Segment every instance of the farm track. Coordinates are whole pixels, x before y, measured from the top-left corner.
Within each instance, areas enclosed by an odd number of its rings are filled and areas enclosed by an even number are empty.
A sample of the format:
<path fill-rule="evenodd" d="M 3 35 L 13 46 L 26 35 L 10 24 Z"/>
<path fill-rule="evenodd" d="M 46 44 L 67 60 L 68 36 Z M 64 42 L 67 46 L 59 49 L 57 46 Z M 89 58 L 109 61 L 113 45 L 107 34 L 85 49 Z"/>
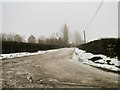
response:
<path fill-rule="evenodd" d="M 118 88 L 118 75 L 117 73 L 107 72 L 96 68 L 88 65 L 86 65 L 80 62 L 81 63 L 76 63 L 71 60 L 72 55 L 74 51 L 74 48 L 65 48 L 57 51 L 43 53 L 43 54 L 18 58 L 13 59 L 3 60 L 2 65 L 3 72 L 2 75 L 2 87 L 5 88 L 34 88 L 32 87 L 39 88 L 91 88 L 95 87 L 102 88 L 100 87 L 111 88 Z"/>

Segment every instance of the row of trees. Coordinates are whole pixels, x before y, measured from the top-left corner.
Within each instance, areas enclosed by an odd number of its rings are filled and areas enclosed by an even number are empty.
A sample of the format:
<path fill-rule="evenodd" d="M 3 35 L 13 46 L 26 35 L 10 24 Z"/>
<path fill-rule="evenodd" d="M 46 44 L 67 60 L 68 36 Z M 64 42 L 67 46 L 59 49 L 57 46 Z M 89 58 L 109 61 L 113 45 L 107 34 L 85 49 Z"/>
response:
<path fill-rule="evenodd" d="M 48 44 L 58 44 L 64 46 L 72 45 L 76 46 L 82 44 L 83 42 L 82 38 L 79 32 L 77 31 L 73 32 L 75 33 L 70 33 L 68 28 L 66 24 L 65 24 L 62 30 L 59 32 L 52 34 L 51 36 L 47 38 L 44 36 L 40 36 L 38 39 L 38 43 L 43 44 L 41 43 Z"/>
<path fill-rule="evenodd" d="M 2 33 L 1 35 L 0 33 L 0 39 L 3 41 L 12 41 L 21 42 L 25 42 L 25 41 L 24 37 L 23 37 L 18 34 L 9 33 L 9 34 Z"/>
<path fill-rule="evenodd" d="M 29 43 L 33 43 L 46 44 L 57 44 L 63 46 L 67 46 L 71 44 L 72 45 L 79 45 L 83 43 L 83 41 L 79 32 L 77 31 L 74 32 L 74 34 L 70 34 L 70 33 L 66 24 L 65 24 L 62 30 L 59 32 L 53 34 L 49 37 L 41 36 L 37 39 L 36 38 L 34 35 L 30 35 L 28 38 L 27 42 Z M 17 34 L 7 34 L 3 33 L 0 35 L 2 40 L 5 41 L 11 41 L 22 42 L 26 42 L 25 38 L 23 37 L 25 36 L 21 36 Z"/>

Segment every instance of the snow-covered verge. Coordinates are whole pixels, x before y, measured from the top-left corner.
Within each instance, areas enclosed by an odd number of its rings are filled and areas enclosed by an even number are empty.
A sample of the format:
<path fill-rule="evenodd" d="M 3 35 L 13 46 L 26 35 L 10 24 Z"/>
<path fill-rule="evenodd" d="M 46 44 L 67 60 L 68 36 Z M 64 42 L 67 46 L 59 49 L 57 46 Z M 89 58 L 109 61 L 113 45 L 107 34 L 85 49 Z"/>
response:
<path fill-rule="evenodd" d="M 0 54 L 0 59 L 7 59 L 21 57 L 28 56 L 40 54 L 48 52 L 58 51 L 60 49 L 56 49 L 52 50 L 40 51 L 31 53 L 27 52 L 14 53 L 6 54 Z"/>
<path fill-rule="evenodd" d="M 85 64 L 91 65 L 97 67 L 103 68 L 114 71 L 120 71 L 119 66 L 120 68 L 119 64 L 120 66 L 120 60 L 119 62 L 117 58 L 110 58 L 104 55 L 99 54 L 95 55 L 91 53 L 87 53 L 84 51 L 80 49 L 76 48 L 75 49 L 75 50 L 73 54 L 72 59 L 73 61 L 77 61 L 81 62 Z"/>

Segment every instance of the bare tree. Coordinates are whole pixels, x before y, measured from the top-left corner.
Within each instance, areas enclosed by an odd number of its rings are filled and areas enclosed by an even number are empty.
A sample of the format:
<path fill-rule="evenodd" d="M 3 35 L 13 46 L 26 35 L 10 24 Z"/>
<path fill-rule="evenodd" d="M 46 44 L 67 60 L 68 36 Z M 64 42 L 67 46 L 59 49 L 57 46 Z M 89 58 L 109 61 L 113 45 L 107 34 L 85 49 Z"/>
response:
<path fill-rule="evenodd" d="M 28 39 L 28 43 L 36 43 L 36 38 L 32 35 L 30 35 Z"/>
<path fill-rule="evenodd" d="M 83 41 L 79 32 L 77 31 L 75 31 L 73 37 L 74 37 L 73 40 L 74 45 L 79 45 L 83 43 Z"/>
<path fill-rule="evenodd" d="M 42 39 L 38 38 L 38 42 L 39 44 L 43 44 L 44 42 Z"/>
<path fill-rule="evenodd" d="M 0 33 L 0 39 L 3 41 L 14 41 L 21 42 L 25 42 L 25 41 L 24 37 L 17 34 L 10 33 L 8 34 L 4 33 Z"/>
<path fill-rule="evenodd" d="M 50 38 L 50 43 L 48 44 L 54 44 L 55 42 L 55 38 L 56 38 L 54 33 L 50 36 L 49 40 Z"/>
<path fill-rule="evenodd" d="M 7 41 L 14 41 L 14 34 L 13 33 L 9 33 L 8 35 L 7 33 Z"/>
<path fill-rule="evenodd" d="M 12 33 L 7 34 L 3 33 L 1 35 L 1 40 L 4 41 L 14 41 L 14 34 Z"/>
<path fill-rule="evenodd" d="M 63 39 L 62 37 L 63 41 L 63 43 L 66 47 L 68 44 L 69 37 L 68 33 L 69 33 L 67 25 L 65 24 L 62 32 L 63 34 Z"/>
<path fill-rule="evenodd" d="M 51 44 L 50 38 L 46 38 L 44 42 L 44 44 Z"/>
<path fill-rule="evenodd" d="M 59 45 L 64 46 L 63 41 L 63 33 L 59 32 L 56 33 L 57 40 Z"/>
<path fill-rule="evenodd" d="M 23 40 L 23 39 L 20 35 L 16 34 L 14 37 L 14 41 L 18 42 L 22 42 Z"/>
<path fill-rule="evenodd" d="M 40 44 L 44 44 L 44 43 L 46 39 L 46 37 L 44 36 L 40 36 L 38 39 L 38 43 Z"/>
<path fill-rule="evenodd" d="M 7 39 L 7 35 L 5 33 L 1 33 L 0 37 L 1 35 L 0 39 L 1 38 L 2 41 L 6 41 Z"/>
<path fill-rule="evenodd" d="M 56 35 L 56 36 L 58 39 L 62 39 L 63 38 L 63 34 L 61 32 L 57 32 Z"/>

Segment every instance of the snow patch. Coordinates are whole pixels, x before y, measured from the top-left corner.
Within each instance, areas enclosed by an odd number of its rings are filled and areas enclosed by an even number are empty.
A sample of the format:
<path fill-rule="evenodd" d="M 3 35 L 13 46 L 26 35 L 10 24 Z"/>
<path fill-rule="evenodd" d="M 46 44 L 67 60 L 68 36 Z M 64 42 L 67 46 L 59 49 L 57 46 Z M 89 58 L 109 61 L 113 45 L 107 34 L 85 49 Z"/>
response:
<path fill-rule="evenodd" d="M 91 53 L 87 53 L 83 50 L 77 48 L 76 47 L 72 57 L 72 61 L 78 61 L 83 63 L 86 64 L 98 67 L 103 68 L 114 71 L 120 71 L 120 69 L 117 67 L 120 67 L 119 65 L 120 61 L 118 59 L 114 58 L 110 58 L 104 55 L 99 54 L 95 55 Z"/>
<path fill-rule="evenodd" d="M 15 53 L 5 54 L 0 54 L 0 60 L 3 59 L 7 59 L 21 57 L 34 55 L 41 54 L 48 52 L 52 52 L 60 50 L 58 49 L 54 49 L 56 50 L 52 50 L 40 51 L 32 53 L 26 52 Z"/>

